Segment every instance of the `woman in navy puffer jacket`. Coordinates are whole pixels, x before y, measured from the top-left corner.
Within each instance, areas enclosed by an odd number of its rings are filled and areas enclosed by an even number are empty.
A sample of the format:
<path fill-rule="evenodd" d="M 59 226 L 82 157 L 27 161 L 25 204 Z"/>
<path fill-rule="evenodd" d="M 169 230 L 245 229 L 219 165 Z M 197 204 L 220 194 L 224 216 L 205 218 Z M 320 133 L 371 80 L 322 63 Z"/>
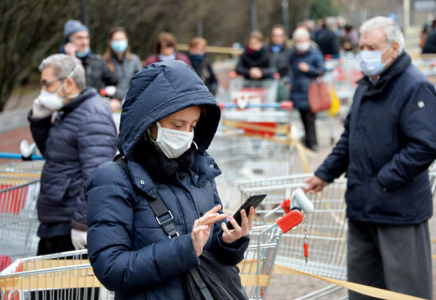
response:
<path fill-rule="evenodd" d="M 85 188 L 88 204 L 88 245 L 89 257 L 96 276 L 108 289 L 116 292 L 116 299 L 185 299 L 182 279 L 184 274 L 200 263 L 199 257 L 204 249 L 212 253 L 225 263 L 236 264 L 241 261 L 249 242 L 248 232 L 252 225 L 253 208 L 240 228 L 232 217 L 228 217 L 237 230 L 229 231 L 225 225 L 227 216 L 221 212 L 221 202 L 216 189 L 215 178 L 222 173 L 213 159 L 205 151 L 210 144 L 217 129 L 220 117 L 220 107 L 196 73 L 180 60 L 153 64 L 136 74 L 132 81 L 123 107 L 118 148 L 127 163 L 128 172 L 120 164 L 113 162 L 106 163 L 95 170 L 89 179 Z M 158 196 L 161 198 L 173 217 L 179 236 L 169 238 L 157 221 L 149 202 Z M 171 215 L 161 217 L 161 222 Z"/>

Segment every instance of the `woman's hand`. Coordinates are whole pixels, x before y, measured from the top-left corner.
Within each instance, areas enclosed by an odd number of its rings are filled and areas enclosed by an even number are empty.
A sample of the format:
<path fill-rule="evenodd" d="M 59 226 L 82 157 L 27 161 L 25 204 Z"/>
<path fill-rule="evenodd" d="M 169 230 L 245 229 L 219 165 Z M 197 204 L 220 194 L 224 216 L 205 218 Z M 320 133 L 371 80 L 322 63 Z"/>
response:
<path fill-rule="evenodd" d="M 310 66 L 305 62 L 300 62 L 298 65 L 299 70 L 305 73 L 309 72 Z"/>
<path fill-rule="evenodd" d="M 229 215 L 225 214 L 220 214 L 217 212 L 221 209 L 221 205 L 218 205 L 206 213 L 200 218 L 195 221 L 191 235 L 192 242 L 197 258 L 202 254 L 203 249 L 207 242 L 209 238 L 210 234 L 210 229 L 217 221 L 224 220 Z"/>
<path fill-rule="evenodd" d="M 224 222 L 221 225 L 223 230 L 223 234 L 222 238 L 225 243 L 230 244 L 236 241 L 242 237 L 246 237 L 249 233 L 253 226 L 253 218 L 257 210 L 250 206 L 248 217 L 245 210 L 241 210 L 241 227 L 232 216 L 229 217 L 229 222 L 233 225 L 234 229 L 229 230 Z"/>

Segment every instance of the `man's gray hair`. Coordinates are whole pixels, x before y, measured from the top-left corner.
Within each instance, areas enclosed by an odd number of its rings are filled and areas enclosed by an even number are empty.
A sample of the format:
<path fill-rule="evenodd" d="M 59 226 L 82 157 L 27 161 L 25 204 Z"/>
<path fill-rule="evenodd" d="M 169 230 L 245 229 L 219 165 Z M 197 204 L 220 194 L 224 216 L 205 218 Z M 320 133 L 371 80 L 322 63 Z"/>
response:
<path fill-rule="evenodd" d="M 59 79 L 66 79 L 74 69 L 76 71 L 70 76 L 74 81 L 79 89 L 82 90 L 86 87 L 85 71 L 80 60 L 74 57 L 64 54 L 55 54 L 48 57 L 43 60 L 39 67 L 39 71 L 41 72 L 48 67 L 52 67 L 55 75 Z"/>
<path fill-rule="evenodd" d="M 381 16 L 377 16 L 368 20 L 364 22 L 360 28 L 360 33 L 363 34 L 369 31 L 376 29 L 381 29 L 384 31 L 388 45 L 395 41 L 399 44 L 399 54 L 404 50 L 404 37 L 398 24 L 393 19 Z"/>
<path fill-rule="evenodd" d="M 308 38 L 309 39 L 310 39 L 310 35 L 309 31 L 305 28 L 304 27 L 300 27 L 296 29 L 293 34 L 292 37 L 294 41 L 303 36 Z"/>

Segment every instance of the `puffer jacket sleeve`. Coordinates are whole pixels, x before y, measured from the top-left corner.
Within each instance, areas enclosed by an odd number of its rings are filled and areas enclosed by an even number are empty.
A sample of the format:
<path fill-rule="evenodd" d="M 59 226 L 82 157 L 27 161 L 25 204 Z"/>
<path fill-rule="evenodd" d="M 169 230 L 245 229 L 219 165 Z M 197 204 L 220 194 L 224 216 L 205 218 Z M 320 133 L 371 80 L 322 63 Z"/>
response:
<path fill-rule="evenodd" d="M 246 54 L 244 52 L 239 59 L 235 71 L 240 75 L 244 75 L 242 76 L 248 77 L 250 73 L 249 74 L 250 69 L 247 65 L 244 58 Z"/>
<path fill-rule="evenodd" d="M 226 244 L 222 238 L 223 232 L 221 226 L 221 222 L 228 222 L 224 220 L 214 224 L 213 233 L 212 247 L 211 252 L 214 254 L 222 261 L 229 264 L 236 264 L 243 260 L 244 254 L 248 247 L 250 239 L 249 236 L 242 238 L 235 242 L 231 244 Z M 223 205 L 218 194 L 215 181 L 213 181 L 214 193 L 214 205 Z M 221 210 L 220 213 L 224 213 Z"/>
<path fill-rule="evenodd" d="M 345 121 L 344 126 L 345 128 L 342 134 L 340 139 L 331 153 L 326 159 L 320 167 L 316 170 L 315 175 L 319 177 L 327 182 L 332 182 L 336 178 L 340 177 L 345 171 L 346 173 L 349 163 L 349 137 L 350 121 L 351 117 L 350 112 Z"/>
<path fill-rule="evenodd" d="M 179 275 L 200 264 L 199 260 L 195 254 L 190 234 L 183 235 L 151 244 L 138 250 L 133 250 L 134 195 L 132 189 L 131 183 L 126 172 L 117 163 L 107 163 L 96 169 L 89 179 L 85 187 L 85 191 L 88 203 L 88 248 L 89 258 L 95 274 L 102 284 L 110 290 L 124 292 L 140 289 L 145 289 Z"/>
<path fill-rule="evenodd" d="M 95 113 L 89 113 L 83 121 L 78 131 L 77 140 L 78 154 L 81 165 L 83 182 L 86 182 L 92 171 L 100 165 L 108 161 L 112 161 L 116 151 L 116 138 L 117 138 L 115 126 L 109 114 Z M 75 209 L 71 223 L 71 227 L 80 230 L 87 230 L 86 221 L 86 203 L 83 189 Z"/>
<path fill-rule="evenodd" d="M 435 120 L 436 112 L 436 94 L 434 86 L 429 82 L 420 82 L 412 88 L 412 93 L 408 98 L 406 103 L 400 114 L 399 123 L 400 128 L 407 141 L 406 146 L 391 159 L 378 173 L 377 178 L 382 185 L 389 190 L 394 190 L 412 181 L 414 177 L 425 171 L 436 158 L 436 124 Z"/>
<path fill-rule="evenodd" d="M 308 75 L 312 77 L 318 77 L 323 75 L 326 70 L 324 66 L 324 61 L 322 55 L 319 51 L 320 50 L 315 49 L 313 55 L 314 55 L 314 59 L 313 64 L 310 64 L 309 67 Z"/>
<path fill-rule="evenodd" d="M 52 116 L 50 116 L 46 118 L 41 118 L 43 119 L 33 117 L 32 113 L 32 109 L 28 115 L 28 119 L 30 123 L 30 128 L 32 135 L 33 138 L 41 154 L 44 156 L 46 148 L 46 144 L 49 134 L 50 129 L 52 124 L 51 121 Z"/>

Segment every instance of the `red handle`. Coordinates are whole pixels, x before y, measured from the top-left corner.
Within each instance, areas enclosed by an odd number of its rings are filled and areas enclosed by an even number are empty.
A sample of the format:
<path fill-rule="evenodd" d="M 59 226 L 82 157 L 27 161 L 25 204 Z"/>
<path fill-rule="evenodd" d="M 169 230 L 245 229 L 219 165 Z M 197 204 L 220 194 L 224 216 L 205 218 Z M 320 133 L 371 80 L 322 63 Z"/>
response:
<path fill-rule="evenodd" d="M 278 225 L 281 229 L 283 233 L 286 233 L 293 228 L 298 225 L 303 221 L 303 215 L 301 211 L 295 209 L 291 211 L 281 218 L 276 221 Z"/>
<path fill-rule="evenodd" d="M 305 243 L 304 244 L 304 257 L 307 257 L 305 258 L 309 257 L 309 246 L 307 242 Z"/>
<path fill-rule="evenodd" d="M 290 208 L 290 203 L 291 199 L 289 198 L 285 199 L 282 203 L 280 203 L 281 208 L 284 210 L 285 214 L 287 214 L 291 211 Z"/>

